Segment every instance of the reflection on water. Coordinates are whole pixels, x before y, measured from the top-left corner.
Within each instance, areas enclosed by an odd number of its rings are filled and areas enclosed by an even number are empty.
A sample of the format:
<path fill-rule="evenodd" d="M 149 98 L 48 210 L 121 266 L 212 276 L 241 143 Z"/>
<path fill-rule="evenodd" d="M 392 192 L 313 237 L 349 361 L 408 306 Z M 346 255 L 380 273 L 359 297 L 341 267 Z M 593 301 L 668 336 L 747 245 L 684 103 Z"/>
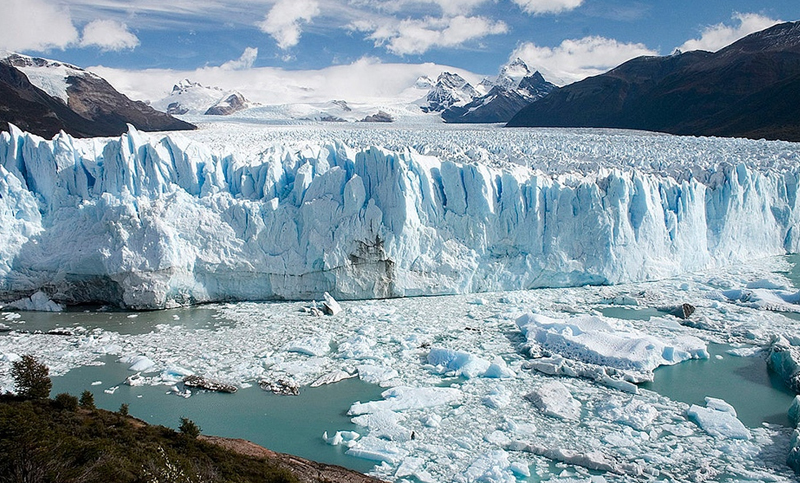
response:
<path fill-rule="evenodd" d="M 171 394 L 168 386 L 143 386 L 133 387 L 121 384 L 131 373 L 125 364 L 117 363 L 115 357 L 107 357 L 103 366 L 80 367 L 60 377 L 54 377 L 52 395 L 65 392 L 78 396 L 85 390 L 92 391 L 97 407 L 115 411 L 124 403 L 129 404 L 130 415 L 151 423 L 177 428 L 180 417 L 187 417 L 199 425 L 204 434 L 246 439 L 275 451 L 288 453 L 326 463 L 339 465 L 363 472 L 369 471 L 375 463 L 345 455 L 346 446 L 328 446 L 321 437 L 324 430 L 331 434 L 343 430 L 361 431 L 359 427 L 352 423 L 346 413 L 353 402 L 379 399 L 383 388 L 365 383 L 355 378 L 316 388 L 302 387 L 300 396 L 279 396 L 263 391 L 257 386 L 241 389 L 234 394 L 224 394 L 193 390 L 193 395 L 187 399 Z M 103 390 L 119 385 L 112 395 Z M 98 385 L 91 384 L 100 381 Z"/>

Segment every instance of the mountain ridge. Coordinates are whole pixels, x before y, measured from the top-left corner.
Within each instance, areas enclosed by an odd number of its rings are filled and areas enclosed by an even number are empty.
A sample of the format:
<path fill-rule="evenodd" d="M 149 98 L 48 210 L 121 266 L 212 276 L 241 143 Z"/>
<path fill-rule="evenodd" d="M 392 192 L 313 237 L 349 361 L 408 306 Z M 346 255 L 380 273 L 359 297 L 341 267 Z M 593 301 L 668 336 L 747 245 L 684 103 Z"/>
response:
<path fill-rule="evenodd" d="M 143 102 L 132 100 L 120 93 L 101 77 L 69 64 L 16 54 L 12 54 L 0 60 L 0 130 L 9 131 L 9 123 L 43 137 L 50 138 L 63 131 L 76 137 L 115 136 L 127 132 L 129 123 L 142 131 L 184 130 L 195 129 L 193 125 L 157 111 Z M 41 73 L 37 78 L 35 72 Z"/>
<path fill-rule="evenodd" d="M 776 139 L 800 142 L 800 122 L 792 116 L 790 105 L 796 106 L 800 87 L 800 22 L 787 22 L 750 35 L 716 52 L 694 51 L 663 57 L 640 57 L 624 63 L 608 72 L 564 87 L 531 106 L 524 108 L 508 122 L 508 127 L 597 127 L 639 129 L 682 135 L 708 135 Z"/>

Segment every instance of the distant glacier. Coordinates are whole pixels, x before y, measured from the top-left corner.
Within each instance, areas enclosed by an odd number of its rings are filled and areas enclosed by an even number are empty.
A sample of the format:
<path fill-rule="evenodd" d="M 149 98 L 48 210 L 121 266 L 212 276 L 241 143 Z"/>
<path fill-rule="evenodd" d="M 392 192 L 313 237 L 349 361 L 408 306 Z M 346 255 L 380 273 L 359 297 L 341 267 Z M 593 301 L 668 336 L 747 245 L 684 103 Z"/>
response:
<path fill-rule="evenodd" d="M 576 134 L 570 131 L 458 130 L 388 132 L 395 145 L 375 137 L 378 147 L 349 139 L 302 143 L 303 133 L 286 129 L 286 141 L 247 146 L 248 155 L 224 153 L 180 134 L 146 135 L 133 130 L 115 139 L 76 140 L 62 133 L 50 141 L 14 129 L 0 136 L 0 299 L 10 301 L 42 291 L 62 303 L 105 303 L 135 309 L 152 309 L 211 301 L 321 298 L 324 291 L 343 299 L 380 298 L 604 284 L 649 280 L 799 250 L 798 190 L 800 175 L 797 144 L 629 134 Z M 431 132 L 479 138 L 451 156 Z M 541 164 L 509 157 L 527 144 L 558 155 Z M 574 151 L 600 151 L 607 160 L 588 162 Z M 489 137 L 493 148 L 506 154 L 494 156 L 485 147 Z M 471 159 L 462 153 L 483 153 Z"/>

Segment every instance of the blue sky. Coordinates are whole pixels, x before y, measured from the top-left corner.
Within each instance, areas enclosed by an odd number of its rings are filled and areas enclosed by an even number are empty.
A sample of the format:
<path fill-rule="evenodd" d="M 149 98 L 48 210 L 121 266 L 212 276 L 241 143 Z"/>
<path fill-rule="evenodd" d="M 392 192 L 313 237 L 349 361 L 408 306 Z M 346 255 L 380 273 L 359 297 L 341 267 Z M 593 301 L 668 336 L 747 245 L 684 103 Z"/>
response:
<path fill-rule="evenodd" d="M 796 0 L 749 1 L 737 0 L 716 1 L 526 0 L 236 0 L 3 0 L 5 14 L 0 17 L 0 48 L 67 61 L 82 66 L 101 66 L 124 70 L 167 69 L 182 71 L 225 65 L 235 70 L 264 67 L 288 70 L 312 70 L 350 64 L 366 57 L 376 62 L 418 64 L 427 62 L 456 67 L 484 75 L 496 74 L 501 65 L 518 55 L 562 85 L 605 70 L 641 54 L 667 55 L 677 47 L 715 50 L 730 41 L 781 20 L 800 20 L 800 3 Z"/>

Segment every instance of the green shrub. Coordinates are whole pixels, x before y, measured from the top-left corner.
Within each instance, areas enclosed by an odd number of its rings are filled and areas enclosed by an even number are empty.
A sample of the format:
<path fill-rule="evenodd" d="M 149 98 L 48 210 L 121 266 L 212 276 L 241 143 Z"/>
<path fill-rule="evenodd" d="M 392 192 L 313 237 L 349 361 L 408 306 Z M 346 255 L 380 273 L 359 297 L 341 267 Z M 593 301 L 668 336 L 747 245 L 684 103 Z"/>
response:
<path fill-rule="evenodd" d="M 129 414 L 129 405 L 126 403 L 122 403 L 118 411 L 119 414 L 123 416 L 128 416 Z"/>
<path fill-rule="evenodd" d="M 17 394 L 23 398 L 38 399 L 43 399 L 48 398 L 52 387 L 52 383 L 49 377 L 49 368 L 45 365 L 37 361 L 32 355 L 27 354 L 22 356 L 20 360 L 13 363 L 11 374 L 16 386 Z"/>
<path fill-rule="evenodd" d="M 55 398 L 55 403 L 56 407 L 63 410 L 74 411 L 78 408 L 78 398 L 67 393 L 59 393 Z"/>
<path fill-rule="evenodd" d="M 181 424 L 180 422 L 179 430 L 182 434 L 187 436 L 192 439 L 196 439 L 200 435 L 201 431 L 200 427 L 192 421 L 184 417 L 180 417 Z"/>
<path fill-rule="evenodd" d="M 85 409 L 93 410 L 96 408 L 95 405 L 93 393 L 87 390 L 84 390 L 80 398 L 80 406 Z"/>

